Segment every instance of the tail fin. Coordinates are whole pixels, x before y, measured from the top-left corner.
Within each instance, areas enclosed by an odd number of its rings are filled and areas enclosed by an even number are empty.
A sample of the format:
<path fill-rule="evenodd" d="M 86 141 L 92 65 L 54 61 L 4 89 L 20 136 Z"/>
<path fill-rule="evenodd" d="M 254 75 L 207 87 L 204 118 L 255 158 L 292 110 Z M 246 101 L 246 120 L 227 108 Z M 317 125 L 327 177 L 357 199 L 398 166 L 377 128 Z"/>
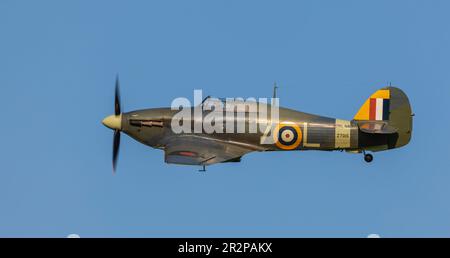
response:
<path fill-rule="evenodd" d="M 410 141 L 412 133 L 412 113 L 410 104 L 407 96 L 401 89 L 394 87 L 386 87 L 377 91 L 368 98 L 353 118 L 359 124 L 367 122 L 367 124 L 383 124 L 387 127 L 386 132 L 395 132 L 395 137 L 391 137 L 389 148 L 397 148 L 406 145 Z"/>

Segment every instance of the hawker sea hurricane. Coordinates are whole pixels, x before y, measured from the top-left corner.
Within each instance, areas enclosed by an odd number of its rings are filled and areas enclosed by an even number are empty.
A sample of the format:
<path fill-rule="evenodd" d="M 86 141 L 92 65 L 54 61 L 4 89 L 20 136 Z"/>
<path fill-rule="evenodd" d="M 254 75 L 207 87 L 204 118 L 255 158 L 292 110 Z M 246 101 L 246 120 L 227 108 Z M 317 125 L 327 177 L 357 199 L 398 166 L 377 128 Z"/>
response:
<path fill-rule="evenodd" d="M 363 153 L 365 162 L 371 162 L 374 157 L 369 152 L 383 151 L 401 147 L 409 143 L 412 133 L 412 110 L 408 99 L 403 91 L 395 87 L 386 87 L 376 91 L 365 101 L 352 120 L 344 120 L 315 115 L 280 107 L 274 108 L 274 102 L 269 103 L 258 101 L 241 102 L 245 108 L 227 108 L 230 104 L 223 100 L 207 97 L 200 104 L 190 107 L 179 122 L 181 111 L 177 108 L 153 108 L 122 113 L 119 94 L 119 83 L 116 79 L 115 98 L 115 113 L 101 121 L 105 126 L 114 130 L 113 151 L 113 170 L 115 170 L 120 141 L 121 131 L 141 143 L 164 151 L 165 163 L 203 166 L 226 162 L 239 162 L 245 154 L 256 151 L 320 150 L 325 151 L 339 150 L 354 153 Z M 211 124 L 215 130 L 211 131 L 201 127 L 198 131 L 196 125 L 204 123 L 212 114 L 216 114 Z M 175 129 L 174 125 L 180 126 L 185 130 Z M 259 130 L 248 131 L 256 126 Z M 240 125 L 244 130 L 235 129 Z"/>

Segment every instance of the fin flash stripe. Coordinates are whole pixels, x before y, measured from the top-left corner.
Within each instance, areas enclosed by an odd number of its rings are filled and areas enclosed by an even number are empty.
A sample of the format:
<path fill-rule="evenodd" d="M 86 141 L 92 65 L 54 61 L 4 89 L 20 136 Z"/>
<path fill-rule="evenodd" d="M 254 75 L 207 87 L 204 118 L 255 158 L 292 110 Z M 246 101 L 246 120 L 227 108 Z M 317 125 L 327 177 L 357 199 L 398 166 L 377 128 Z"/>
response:
<path fill-rule="evenodd" d="M 370 99 L 369 120 L 383 121 L 381 120 L 389 120 L 389 104 L 390 100 L 388 99 L 376 98 L 372 98 Z"/>
<path fill-rule="evenodd" d="M 390 90 L 379 90 L 373 94 L 368 98 L 355 116 L 353 120 L 389 120 L 389 114 L 390 94 Z"/>

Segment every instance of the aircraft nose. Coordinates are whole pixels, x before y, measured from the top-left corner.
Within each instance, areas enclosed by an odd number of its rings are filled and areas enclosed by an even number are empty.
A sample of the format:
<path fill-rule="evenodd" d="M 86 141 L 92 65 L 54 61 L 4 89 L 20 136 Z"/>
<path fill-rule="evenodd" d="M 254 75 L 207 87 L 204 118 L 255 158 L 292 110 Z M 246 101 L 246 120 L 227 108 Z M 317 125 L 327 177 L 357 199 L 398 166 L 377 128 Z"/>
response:
<path fill-rule="evenodd" d="M 120 115 L 111 115 L 107 117 L 102 120 L 103 125 L 111 129 L 116 130 L 121 130 L 122 117 L 121 113 Z"/>

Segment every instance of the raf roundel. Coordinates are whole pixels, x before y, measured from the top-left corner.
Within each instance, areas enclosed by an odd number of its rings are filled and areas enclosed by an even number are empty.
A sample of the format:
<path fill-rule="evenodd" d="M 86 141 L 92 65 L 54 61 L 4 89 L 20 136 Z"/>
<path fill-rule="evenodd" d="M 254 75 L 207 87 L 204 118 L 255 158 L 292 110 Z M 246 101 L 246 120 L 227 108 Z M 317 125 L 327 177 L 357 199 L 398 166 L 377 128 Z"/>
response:
<path fill-rule="evenodd" d="M 302 139 L 302 134 L 301 130 L 299 126 L 293 123 L 282 123 L 277 126 L 274 134 L 275 140 L 276 145 L 280 148 L 286 150 L 290 150 L 294 149 L 298 147 Z"/>

